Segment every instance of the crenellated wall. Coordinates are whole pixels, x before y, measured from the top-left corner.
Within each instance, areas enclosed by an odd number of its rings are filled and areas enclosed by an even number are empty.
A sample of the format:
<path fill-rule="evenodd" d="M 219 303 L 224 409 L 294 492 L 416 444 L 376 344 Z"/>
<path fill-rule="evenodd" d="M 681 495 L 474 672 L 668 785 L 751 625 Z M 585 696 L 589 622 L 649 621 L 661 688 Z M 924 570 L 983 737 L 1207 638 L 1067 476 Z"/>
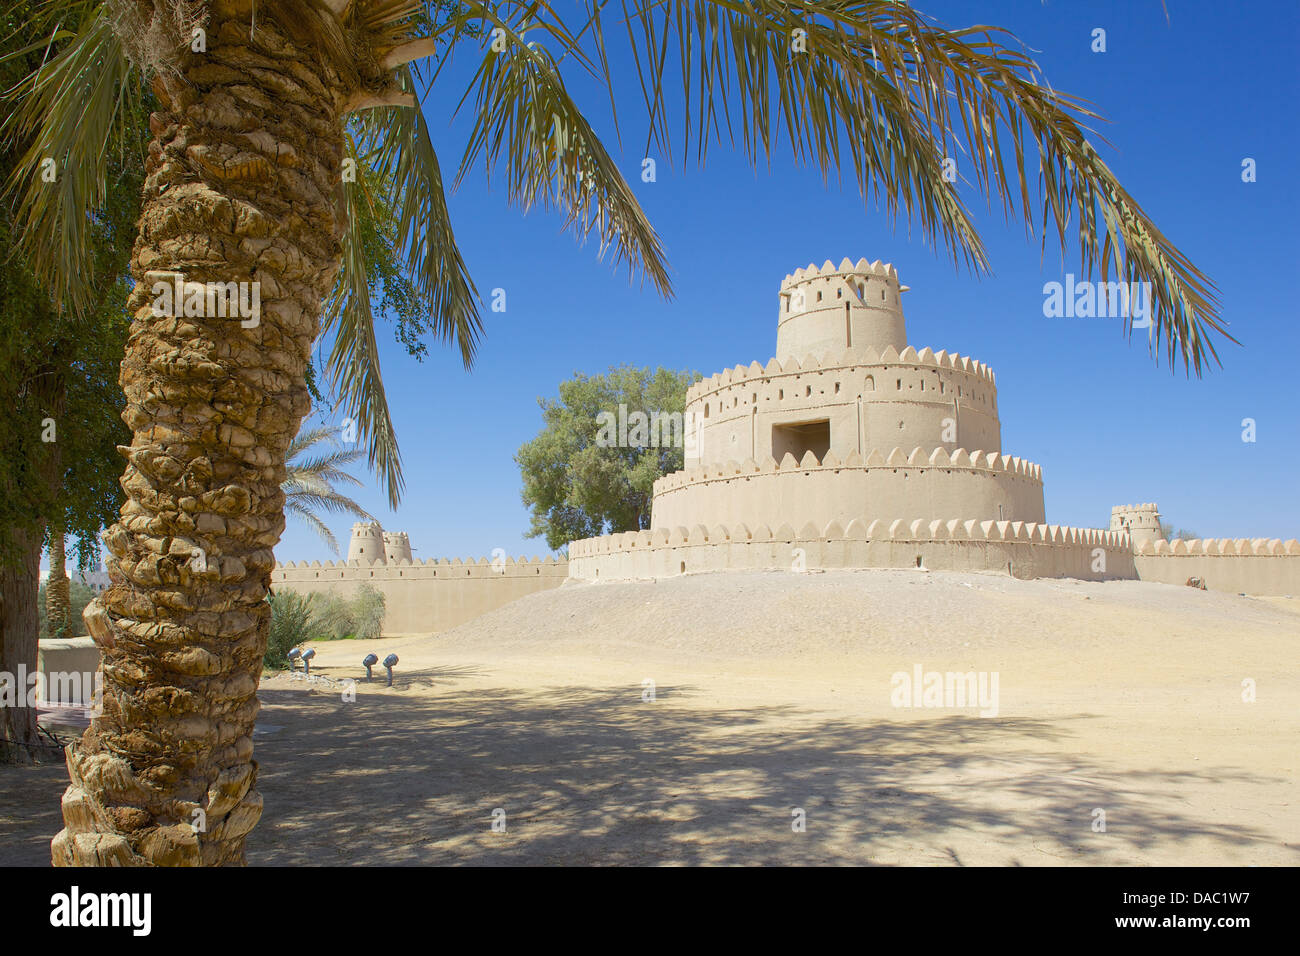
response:
<path fill-rule="evenodd" d="M 1007 572 L 1019 578 L 1068 577 L 1090 580 L 1135 579 L 1182 586 L 1199 577 L 1210 590 L 1257 595 L 1300 595 L 1300 541 L 1272 539 L 1224 539 L 1145 543 L 1135 550 L 1126 531 L 1107 531 L 1021 522 L 960 520 L 867 521 L 857 518 L 846 525 L 834 521 L 819 530 L 810 523 L 797 532 L 787 524 L 773 531 L 764 524 L 752 529 L 743 524 L 667 528 L 574 541 L 569 548 L 570 576 L 588 581 L 671 576 L 702 571 L 792 569 L 798 558 L 803 569 L 834 568 L 856 569 L 917 567 L 918 557 L 928 570 Z"/>
<path fill-rule="evenodd" d="M 829 419 L 830 447 L 842 460 L 854 451 L 865 455 L 871 448 L 920 447 L 928 451 L 940 446 L 978 448 L 1000 451 L 1001 441 L 995 376 L 989 367 L 968 357 L 906 346 L 901 354 L 890 345 L 882 350 L 870 348 L 841 349 L 825 356 L 807 356 L 734 367 L 697 382 L 687 391 L 687 419 L 699 429 L 687 444 L 686 468 L 748 458 L 759 460 L 774 453 L 772 427 L 818 419 Z"/>
<path fill-rule="evenodd" d="M 569 549 L 570 577 L 588 581 L 668 576 L 704 571 L 905 568 L 962 571 L 999 571 L 1019 578 L 1066 577 L 1095 580 L 1136 577 L 1128 536 L 1106 531 L 1011 521 L 951 520 L 872 522 L 856 519 L 843 526 L 835 521 L 820 529 L 810 524 L 798 531 L 785 524 L 774 531 L 763 525 L 752 528 L 742 525 L 662 529 L 573 541 Z"/>
<path fill-rule="evenodd" d="M 779 462 L 769 458 L 761 464 L 749 460 L 687 470 L 662 477 L 654 485 L 652 528 L 739 523 L 777 525 L 794 517 L 821 527 L 835 520 L 843 525 L 868 512 L 909 521 L 961 514 L 969 518 L 1042 523 L 1045 518 L 1041 467 L 1016 457 L 956 448 L 951 454 L 941 447 L 928 452 L 924 449 L 882 451 L 873 449 L 865 458 L 854 451 L 842 460 L 831 450 L 819 461 L 809 451 L 799 463 L 789 453 Z"/>
<path fill-rule="evenodd" d="M 385 633 L 432 632 L 444 631 L 528 594 L 560 586 L 568 577 L 568 562 L 549 557 L 544 559 L 502 558 L 493 562 L 484 557 L 474 561 L 451 560 L 399 561 L 394 564 L 363 562 L 310 562 L 277 564 L 272 574 L 272 587 L 293 590 L 303 594 L 334 592 L 349 598 L 362 581 L 373 586 L 386 596 Z"/>
<path fill-rule="evenodd" d="M 1210 590 L 1259 595 L 1300 595 L 1300 543 L 1293 539 L 1284 542 L 1278 539 L 1201 539 L 1169 541 L 1161 539 L 1138 544 L 1135 549 L 1135 564 L 1140 579 L 1184 586 L 1192 578 L 1200 578 Z"/>

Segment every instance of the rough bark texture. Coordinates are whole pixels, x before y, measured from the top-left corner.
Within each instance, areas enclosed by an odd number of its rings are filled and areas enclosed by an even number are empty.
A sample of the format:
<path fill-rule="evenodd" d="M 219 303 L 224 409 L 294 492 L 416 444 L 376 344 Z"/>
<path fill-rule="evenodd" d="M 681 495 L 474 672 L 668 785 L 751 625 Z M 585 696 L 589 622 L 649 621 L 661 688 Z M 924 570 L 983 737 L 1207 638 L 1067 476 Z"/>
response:
<path fill-rule="evenodd" d="M 251 734 L 259 705 L 256 696 L 269 620 L 267 596 L 275 546 L 282 531 L 285 452 L 310 404 L 303 371 L 319 327 L 320 303 L 338 271 L 341 232 L 335 197 L 343 154 L 340 85 L 304 44 L 292 42 L 261 3 L 253 30 L 248 3 L 212 3 L 205 54 L 188 55 L 177 74 L 154 83 L 164 108 L 154 116 L 140 233 L 131 267 L 138 284 L 130 302 L 134 320 L 120 379 L 129 403 L 123 417 L 134 434 L 122 483 L 128 497 L 120 519 L 106 534 L 111 587 L 85 611 L 86 624 L 104 653 L 104 713 L 68 752 L 69 787 L 62 802 L 65 827 L 51 844 L 55 865 L 241 865 L 245 838 L 261 815 Z M 154 317 L 151 287 L 157 273 L 179 272 L 190 282 L 261 282 L 261 325 L 243 328 L 238 317 Z"/>
<path fill-rule="evenodd" d="M 69 631 L 71 620 L 70 580 L 66 572 L 65 540 L 62 534 L 57 531 L 52 531 L 48 550 L 50 567 L 46 587 L 46 604 L 47 630 L 50 637 L 65 637 Z"/>
<path fill-rule="evenodd" d="M 29 673 L 34 673 L 38 660 L 38 613 L 39 569 L 42 533 L 28 529 L 14 529 L 15 562 L 0 566 L 0 671 L 8 672 L 16 682 L 21 664 Z M 18 684 L 14 689 L 16 707 L 0 707 L 0 762 L 31 763 L 40 743 L 37 729 L 37 713 L 26 705 L 27 686 Z"/>

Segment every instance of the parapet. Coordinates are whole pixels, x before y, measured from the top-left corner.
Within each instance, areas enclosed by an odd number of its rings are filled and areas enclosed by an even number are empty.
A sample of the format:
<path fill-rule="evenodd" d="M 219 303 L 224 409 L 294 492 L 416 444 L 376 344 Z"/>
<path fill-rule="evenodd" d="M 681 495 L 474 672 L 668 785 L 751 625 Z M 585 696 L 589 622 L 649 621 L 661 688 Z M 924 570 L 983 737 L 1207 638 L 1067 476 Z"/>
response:
<path fill-rule="evenodd" d="M 799 461 L 787 452 L 779 462 L 769 456 L 762 463 L 749 459 L 725 462 L 721 465 L 695 467 L 663 476 L 654 483 L 654 495 L 701 482 L 785 471 L 800 472 L 816 469 L 924 468 L 965 469 L 999 472 L 1037 482 L 1042 482 L 1042 469 L 1040 465 L 1015 456 L 979 450 L 968 452 L 963 447 L 950 452 L 941 447 L 928 452 L 919 447 L 909 451 L 896 447 L 887 452 L 874 448 L 865 457 L 853 451 L 841 461 L 832 450 L 827 452 L 820 459 L 810 450 Z"/>
<path fill-rule="evenodd" d="M 686 573 L 749 570 L 795 571 L 821 569 L 902 569 L 989 572 L 1022 578 L 1065 577 L 1096 580 L 1136 578 L 1135 561 L 1125 534 L 1029 522 L 964 519 L 913 520 L 856 518 L 843 525 L 835 520 L 819 527 L 810 522 L 797 530 L 787 522 L 774 529 L 765 524 L 695 525 L 622 533 L 570 543 L 570 577 L 576 580 L 599 581 L 668 577 Z"/>
<path fill-rule="evenodd" d="M 869 263 L 865 258 L 861 258 L 855 263 L 846 256 L 837 268 L 828 258 L 820 268 L 811 262 L 807 267 L 798 269 L 784 277 L 780 286 L 782 291 L 787 291 L 800 285 L 811 279 L 835 276 L 856 276 L 866 278 L 874 277 L 891 279 L 897 284 L 898 275 L 892 264 L 883 263 L 879 260 Z"/>
<path fill-rule="evenodd" d="M 787 523 L 773 530 L 764 524 L 751 528 L 745 524 L 685 527 L 627 532 L 574 541 L 569 544 L 569 560 L 595 555 L 666 546 L 689 546 L 732 542 L 865 541 L 878 539 L 905 542 L 948 541 L 1000 541 L 1062 546 L 1083 545 L 1108 549 L 1128 550 L 1128 540 L 1125 534 L 1105 530 L 1026 522 L 970 519 L 892 520 L 859 518 L 850 521 L 846 527 L 835 521 L 820 528 L 808 523 L 798 531 Z"/>
<path fill-rule="evenodd" d="M 1291 556 L 1300 555 L 1300 543 L 1295 539 L 1284 541 L 1275 538 L 1233 539 L 1222 538 L 1218 539 L 1179 539 L 1172 542 L 1164 539 L 1143 542 L 1134 548 L 1135 554 L 1145 556 L 1174 555 L 1227 556 L 1257 555 L 1262 556 Z"/>
<path fill-rule="evenodd" d="M 721 389 L 755 380 L 809 372 L 826 372 L 864 367 L 901 365 L 950 369 L 972 375 L 990 386 L 996 386 L 996 376 L 986 364 L 966 356 L 941 350 L 937 353 L 926 347 L 918 351 L 909 345 L 900 352 L 891 345 L 880 349 L 865 347 L 806 355 L 801 359 L 788 358 L 783 362 L 774 357 L 764 366 L 755 361 L 747 366 L 740 365 L 701 379 L 689 387 L 686 394 L 687 403 L 701 398 Z"/>
<path fill-rule="evenodd" d="M 275 564 L 273 580 L 289 580 L 300 583 L 319 577 L 322 583 L 333 581 L 348 581 L 391 580 L 408 577 L 425 578 L 534 574 L 564 568 L 567 560 L 550 555 L 543 558 L 535 555 L 530 558 L 521 555 L 517 557 L 435 558 L 420 560 L 405 559 L 390 563 L 381 560 L 371 561 L 286 562 Z M 281 572 L 294 572 L 284 577 Z"/>

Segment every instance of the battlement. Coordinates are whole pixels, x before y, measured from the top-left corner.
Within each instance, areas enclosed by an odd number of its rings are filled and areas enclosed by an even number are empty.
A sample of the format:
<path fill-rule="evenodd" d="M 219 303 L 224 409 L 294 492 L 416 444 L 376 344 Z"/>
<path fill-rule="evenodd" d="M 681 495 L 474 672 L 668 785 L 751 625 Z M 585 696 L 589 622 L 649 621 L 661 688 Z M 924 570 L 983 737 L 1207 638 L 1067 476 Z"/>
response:
<path fill-rule="evenodd" d="M 861 258 L 855 263 L 846 256 L 837 267 L 828 258 L 819 269 L 813 262 L 785 276 L 780 285 L 782 291 L 790 290 L 818 278 L 844 277 L 868 279 L 875 278 L 888 280 L 898 285 L 898 275 L 892 264 L 883 263 L 879 260 L 869 263 L 865 258 Z"/>
<path fill-rule="evenodd" d="M 577 580 L 598 581 L 671 576 L 688 573 L 739 570 L 785 571 L 884 568 L 995 573 L 1019 578 L 1068 577 L 1095 580 L 1136 577 L 1128 536 L 1115 532 L 1029 522 L 968 519 L 870 519 L 864 516 L 846 522 L 832 521 L 820 527 L 810 521 L 797 530 L 788 522 L 775 527 L 741 523 L 671 527 L 587 539 L 570 543 L 570 576 Z"/>
<path fill-rule="evenodd" d="M 1112 514 L 1146 512 L 1158 514 L 1158 506 L 1154 503 L 1145 503 L 1141 504 L 1131 504 L 1112 507 Z"/>
<path fill-rule="evenodd" d="M 686 396 L 688 402 L 703 398 L 722 389 L 752 381 L 805 372 L 826 372 L 884 366 L 934 367 L 967 373 L 992 387 L 996 387 L 996 376 L 988 365 L 972 358 L 941 350 L 937 353 L 926 347 L 918 351 L 908 345 L 900 352 L 891 345 L 883 348 L 859 347 L 806 355 L 801 359 L 788 358 L 783 361 L 773 357 L 764 366 L 753 360 L 748 366 L 739 365 L 700 380 L 689 387 Z"/>
<path fill-rule="evenodd" d="M 519 570 L 531 570 L 542 567 L 563 565 L 563 560 L 550 555 L 542 558 L 535 555 L 530 558 L 521 555 L 517 557 L 477 558 L 433 558 L 422 560 L 405 559 L 390 563 L 381 559 L 357 561 L 311 561 L 276 563 L 274 571 L 288 571 L 317 570 L 343 572 L 357 572 L 378 569 L 427 569 L 435 571 L 443 571 L 475 569 L 489 573 L 502 573 L 504 569 Z"/>
<path fill-rule="evenodd" d="M 774 530 L 763 524 L 751 528 L 745 524 L 665 528 L 608 535 L 571 542 L 569 548 L 570 560 L 630 550 L 737 542 L 853 541 L 888 540 L 904 542 L 946 541 L 998 541 L 1032 543 L 1065 547 L 1084 546 L 1128 550 L 1129 542 L 1126 535 L 1105 530 L 1026 522 L 969 519 L 893 520 L 854 518 L 846 526 L 834 521 L 820 528 L 808 522 L 798 531 L 786 523 Z"/>
<path fill-rule="evenodd" d="M 812 451 L 807 451 L 800 461 L 787 452 L 780 462 L 770 456 L 760 463 L 748 458 L 742 461 L 729 461 L 717 466 L 696 467 L 663 476 L 654 483 L 654 495 L 701 482 L 781 472 L 802 472 L 818 469 L 922 468 L 967 469 L 998 472 L 1039 482 L 1043 479 L 1041 466 L 1015 456 L 979 450 L 971 452 L 959 447 L 950 453 L 941 447 L 928 452 L 919 447 L 908 451 L 897 446 L 888 452 L 873 448 L 865 457 L 854 451 L 841 460 L 830 450 L 819 460 Z"/>
<path fill-rule="evenodd" d="M 1179 539 L 1172 542 L 1164 539 L 1143 542 L 1133 548 L 1137 555 L 1187 555 L 1232 556 L 1236 555 L 1279 556 L 1300 555 L 1300 543 L 1295 538 L 1284 541 L 1275 538 L 1223 539 Z"/>

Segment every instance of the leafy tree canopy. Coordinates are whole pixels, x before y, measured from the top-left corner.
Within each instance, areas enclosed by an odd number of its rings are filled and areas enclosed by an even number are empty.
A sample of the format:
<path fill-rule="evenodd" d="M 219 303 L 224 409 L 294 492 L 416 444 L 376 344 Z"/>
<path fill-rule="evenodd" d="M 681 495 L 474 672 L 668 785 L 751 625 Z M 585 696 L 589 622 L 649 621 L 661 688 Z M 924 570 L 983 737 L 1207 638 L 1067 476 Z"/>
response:
<path fill-rule="evenodd" d="M 96 277 L 88 304 L 81 311 L 56 307 L 46 286 L 36 279 L 30 261 L 17 250 L 20 229 L 9 203 L 0 203 L 0 407 L 6 408 L 0 427 L 0 564 L 13 559 L 13 529 L 36 529 L 45 524 L 76 537 L 82 568 L 97 563 L 99 530 L 114 518 L 123 496 L 118 482 L 123 463 L 116 446 L 130 443 L 130 434 L 120 418 L 124 400 L 116 379 L 130 323 L 124 304 L 129 286 L 125 271 L 135 238 L 143 177 L 148 112 L 153 106 L 153 96 L 142 88 L 123 117 L 124 134 L 106 157 L 107 185 L 102 206 L 87 215 L 89 244 Z M 37 64 L 40 50 L 0 58 L 0 88 L 9 89 Z M 7 181 L 25 144 L 8 138 L 0 149 L 0 181 Z M 52 156 L 46 185 L 51 191 L 62 188 L 61 178 L 77 174 L 62 166 L 63 156 Z M 9 46 L 21 32 L 15 11 L 0 17 L 0 31 Z"/>
<path fill-rule="evenodd" d="M 546 427 L 515 454 L 523 480 L 522 499 L 532 509 L 529 537 L 544 536 L 551 550 L 562 549 L 569 541 L 592 536 L 649 528 L 654 480 L 683 467 L 686 430 L 683 420 L 686 388 L 700 377 L 694 372 L 621 366 L 604 375 L 588 376 L 580 373 L 560 384 L 557 399 L 538 399 Z"/>

